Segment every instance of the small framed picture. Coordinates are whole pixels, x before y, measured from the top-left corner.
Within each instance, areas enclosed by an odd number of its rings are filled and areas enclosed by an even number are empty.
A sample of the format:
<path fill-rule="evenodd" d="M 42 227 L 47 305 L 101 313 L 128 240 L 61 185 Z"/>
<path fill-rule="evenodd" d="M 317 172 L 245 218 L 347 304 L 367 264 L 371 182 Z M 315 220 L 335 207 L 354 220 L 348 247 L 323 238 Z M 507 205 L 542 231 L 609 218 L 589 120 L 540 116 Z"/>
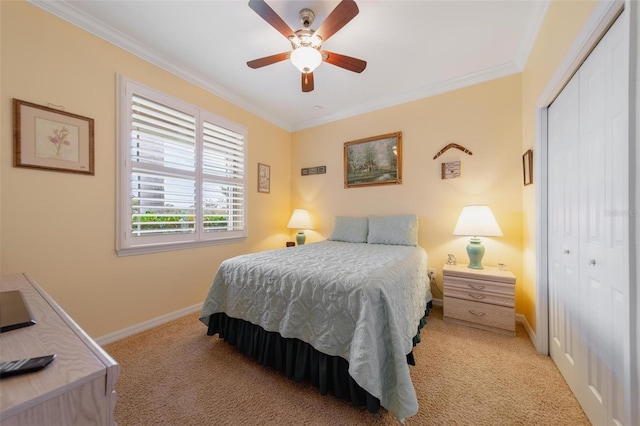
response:
<path fill-rule="evenodd" d="M 266 193 L 270 193 L 270 166 L 262 163 L 258 163 L 258 192 Z"/>
<path fill-rule="evenodd" d="M 460 177 L 461 166 L 461 162 L 459 161 L 446 162 L 441 164 L 441 179 L 450 179 Z"/>
<path fill-rule="evenodd" d="M 14 166 L 74 173 L 94 175 L 94 119 L 20 100 L 13 98 L 14 118 Z"/>
<path fill-rule="evenodd" d="M 531 148 L 523 154 L 523 180 L 524 186 L 526 186 L 533 183 L 533 154 Z"/>
<path fill-rule="evenodd" d="M 326 174 L 326 166 L 315 166 L 317 167 L 313 167 L 303 168 L 301 170 L 301 176 L 306 176 L 320 174 Z"/>

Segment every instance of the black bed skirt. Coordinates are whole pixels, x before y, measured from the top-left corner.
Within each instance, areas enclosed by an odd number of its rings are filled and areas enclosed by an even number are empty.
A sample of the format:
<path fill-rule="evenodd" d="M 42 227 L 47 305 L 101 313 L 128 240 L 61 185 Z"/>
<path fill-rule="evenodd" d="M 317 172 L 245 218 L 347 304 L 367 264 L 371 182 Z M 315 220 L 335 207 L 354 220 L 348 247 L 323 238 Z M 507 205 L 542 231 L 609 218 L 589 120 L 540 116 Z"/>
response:
<path fill-rule="evenodd" d="M 311 345 L 295 338 L 283 338 L 279 333 L 266 331 L 261 327 L 246 321 L 229 317 L 223 313 L 211 314 L 207 334 L 212 336 L 216 334 L 230 344 L 235 346 L 238 351 L 255 359 L 261 364 L 275 369 L 283 373 L 288 377 L 300 382 L 309 380 L 314 386 L 318 387 L 321 395 L 325 395 L 330 392 L 338 398 L 350 400 L 354 407 L 366 406 L 367 410 L 372 413 L 378 412 L 380 405 L 380 400 L 361 388 L 348 374 L 349 362 L 340 357 L 327 355 L 314 349 Z M 431 302 L 429 302 L 425 312 L 425 316 L 421 321 L 413 341 L 414 346 L 420 342 L 420 329 L 425 325 Z M 407 362 L 412 365 L 416 365 L 412 350 L 407 356 Z"/>

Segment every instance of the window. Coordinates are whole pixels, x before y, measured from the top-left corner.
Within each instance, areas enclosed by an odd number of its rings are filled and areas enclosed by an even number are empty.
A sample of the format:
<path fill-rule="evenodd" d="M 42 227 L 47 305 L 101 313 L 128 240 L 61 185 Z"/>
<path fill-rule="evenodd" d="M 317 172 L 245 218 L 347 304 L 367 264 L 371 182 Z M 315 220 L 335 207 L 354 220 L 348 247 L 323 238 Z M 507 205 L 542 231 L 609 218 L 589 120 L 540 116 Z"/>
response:
<path fill-rule="evenodd" d="M 223 242 L 242 241 L 246 236 L 245 205 L 245 149 L 246 129 L 235 123 L 119 76 L 119 89 L 118 194 L 117 253 L 125 255 L 192 247 Z"/>

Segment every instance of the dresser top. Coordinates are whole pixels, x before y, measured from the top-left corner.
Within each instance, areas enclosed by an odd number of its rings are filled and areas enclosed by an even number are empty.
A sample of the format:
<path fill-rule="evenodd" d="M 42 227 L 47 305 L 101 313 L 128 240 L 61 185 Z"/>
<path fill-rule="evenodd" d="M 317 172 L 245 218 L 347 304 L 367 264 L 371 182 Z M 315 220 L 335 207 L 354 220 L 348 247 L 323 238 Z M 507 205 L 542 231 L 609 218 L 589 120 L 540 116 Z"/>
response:
<path fill-rule="evenodd" d="M 106 368 L 115 368 L 116 378 L 119 369 L 118 364 L 83 331 L 38 284 L 25 274 L 1 276 L 0 291 L 20 290 L 36 322 L 34 325 L 5 332 L 0 334 L 0 362 L 57 354 L 56 359 L 41 371 L 5 378 L 0 383 L 0 420 L 9 417 L 25 406 L 48 399 L 62 392 L 65 388 L 85 383 L 97 377 L 106 375 Z"/>
<path fill-rule="evenodd" d="M 443 267 L 443 275 L 482 279 L 490 279 L 503 282 L 515 283 L 515 276 L 511 271 L 505 270 L 501 270 L 496 267 L 489 267 L 485 266 L 484 269 L 476 269 L 470 268 L 465 264 L 452 265 L 446 264 Z"/>

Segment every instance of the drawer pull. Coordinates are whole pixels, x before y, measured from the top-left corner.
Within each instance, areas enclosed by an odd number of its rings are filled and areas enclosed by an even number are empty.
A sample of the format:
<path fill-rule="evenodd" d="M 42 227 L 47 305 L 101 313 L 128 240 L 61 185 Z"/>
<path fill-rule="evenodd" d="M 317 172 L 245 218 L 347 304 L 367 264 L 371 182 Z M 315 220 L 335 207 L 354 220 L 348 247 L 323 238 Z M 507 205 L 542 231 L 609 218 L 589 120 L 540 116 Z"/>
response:
<path fill-rule="evenodd" d="M 485 297 L 484 295 L 480 295 L 472 293 L 468 293 L 469 296 L 477 300 L 484 299 Z"/>
<path fill-rule="evenodd" d="M 472 288 L 477 290 L 481 290 L 485 288 L 485 286 L 479 285 L 468 284 L 468 286 Z"/>
<path fill-rule="evenodd" d="M 485 312 L 477 312 L 473 310 L 469 310 L 470 313 L 476 316 L 480 317 L 485 315 Z"/>

